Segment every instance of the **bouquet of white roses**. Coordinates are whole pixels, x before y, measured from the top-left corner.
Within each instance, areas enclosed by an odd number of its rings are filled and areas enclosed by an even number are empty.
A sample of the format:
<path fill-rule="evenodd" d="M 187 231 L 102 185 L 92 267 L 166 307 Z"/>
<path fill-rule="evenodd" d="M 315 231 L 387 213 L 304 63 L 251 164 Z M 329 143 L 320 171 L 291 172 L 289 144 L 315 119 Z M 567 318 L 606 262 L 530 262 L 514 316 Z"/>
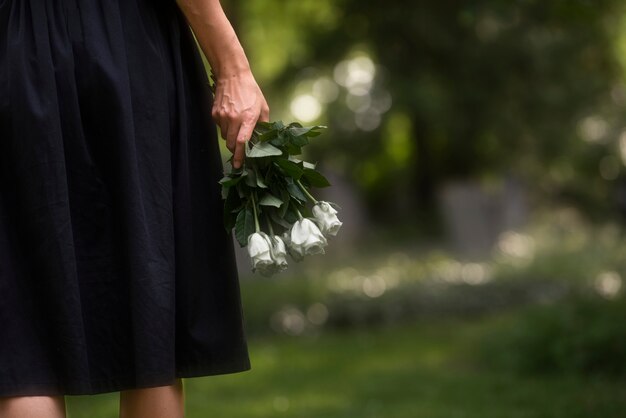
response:
<path fill-rule="evenodd" d="M 251 259 L 252 271 L 259 271 L 262 275 L 267 276 L 287 269 L 287 253 L 294 261 L 301 261 L 305 255 L 323 254 L 328 243 L 327 237 L 336 235 L 342 224 L 337 217 L 337 205 L 331 202 L 316 200 L 309 188 L 330 186 L 328 180 L 316 169 L 315 165 L 294 157 L 301 154 L 301 148 L 309 143 L 309 139 L 319 135 L 323 126 L 304 127 L 298 123 L 291 123 L 286 126 L 280 121 L 270 123 L 258 122 L 251 138 L 246 144 L 245 161 L 240 169 L 233 169 L 220 180 L 224 202 L 224 226 L 229 233 L 235 227 L 235 236 L 241 247 L 246 246 Z"/>

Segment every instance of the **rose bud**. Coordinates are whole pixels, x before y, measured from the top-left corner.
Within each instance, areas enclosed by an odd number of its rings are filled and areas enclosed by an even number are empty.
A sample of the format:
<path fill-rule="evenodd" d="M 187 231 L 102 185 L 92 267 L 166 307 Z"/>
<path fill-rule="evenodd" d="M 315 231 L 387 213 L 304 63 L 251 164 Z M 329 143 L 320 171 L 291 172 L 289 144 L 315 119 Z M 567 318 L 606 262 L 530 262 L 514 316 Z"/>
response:
<path fill-rule="evenodd" d="M 323 234 L 328 235 L 335 236 L 343 223 L 336 217 L 337 211 L 327 202 L 323 201 L 319 201 L 313 206 L 312 211 L 316 222 Z"/>

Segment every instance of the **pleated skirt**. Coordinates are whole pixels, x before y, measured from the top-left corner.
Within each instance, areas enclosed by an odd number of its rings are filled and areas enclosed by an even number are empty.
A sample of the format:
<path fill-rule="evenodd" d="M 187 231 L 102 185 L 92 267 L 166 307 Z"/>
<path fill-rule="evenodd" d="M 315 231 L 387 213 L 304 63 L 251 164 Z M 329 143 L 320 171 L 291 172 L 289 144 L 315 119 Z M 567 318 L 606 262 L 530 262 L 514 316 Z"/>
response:
<path fill-rule="evenodd" d="M 83 395 L 173 384 L 176 378 L 232 373 L 250 369 L 232 235 L 223 228 L 219 180 L 223 173 L 216 128 L 210 117 L 211 99 L 207 76 L 190 29 L 174 0 L 0 0 L 0 396 L 37 395 Z"/>

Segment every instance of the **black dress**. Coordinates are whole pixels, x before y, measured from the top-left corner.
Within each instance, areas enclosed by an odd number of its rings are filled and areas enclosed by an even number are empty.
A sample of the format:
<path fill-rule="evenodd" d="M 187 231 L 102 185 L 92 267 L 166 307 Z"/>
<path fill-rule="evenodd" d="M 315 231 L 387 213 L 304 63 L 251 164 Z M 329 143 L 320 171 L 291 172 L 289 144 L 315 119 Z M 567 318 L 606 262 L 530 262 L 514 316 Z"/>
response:
<path fill-rule="evenodd" d="M 211 97 L 206 74 L 191 31 L 174 0 L 0 0 L 0 395 L 68 395 L 91 394 L 173 384 L 175 378 L 231 373 L 250 369 L 232 237 L 223 228 L 219 181 L 223 172 L 216 129 L 210 117 Z"/>

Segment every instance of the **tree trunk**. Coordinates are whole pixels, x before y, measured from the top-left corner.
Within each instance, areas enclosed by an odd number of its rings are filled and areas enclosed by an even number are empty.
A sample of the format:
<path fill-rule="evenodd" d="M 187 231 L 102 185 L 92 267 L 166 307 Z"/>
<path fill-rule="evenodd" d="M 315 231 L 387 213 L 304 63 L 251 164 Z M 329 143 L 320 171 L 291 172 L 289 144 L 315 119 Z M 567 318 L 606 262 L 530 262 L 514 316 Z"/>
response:
<path fill-rule="evenodd" d="M 436 179 L 433 171 L 431 150 L 430 145 L 428 140 L 429 136 L 424 127 L 428 125 L 422 121 L 420 116 L 413 116 L 413 126 L 415 145 L 415 156 L 413 166 L 411 171 L 413 190 L 413 205 L 418 212 L 423 214 L 430 213 L 435 210 L 435 199 Z"/>

